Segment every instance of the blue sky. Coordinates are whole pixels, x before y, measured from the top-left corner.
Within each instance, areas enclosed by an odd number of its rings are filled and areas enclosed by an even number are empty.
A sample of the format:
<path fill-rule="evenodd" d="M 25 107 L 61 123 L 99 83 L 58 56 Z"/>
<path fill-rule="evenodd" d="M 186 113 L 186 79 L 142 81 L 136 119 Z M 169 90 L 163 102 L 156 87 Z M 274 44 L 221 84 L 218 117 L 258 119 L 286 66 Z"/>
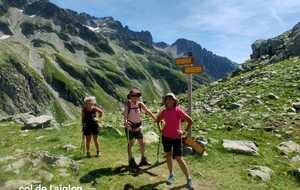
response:
<path fill-rule="evenodd" d="M 300 0 L 50 0 L 62 7 L 71 9 L 80 12 L 86 12 L 96 17 L 112 16 L 133 30 L 149 30 L 152 34 L 155 41 L 164 41 L 168 43 L 172 43 L 179 38 L 186 38 L 194 41 L 200 44 L 207 49 L 212 51 L 217 54 L 228 57 L 234 61 L 241 63 L 247 59 L 251 53 L 251 45 L 255 40 L 273 37 L 286 31 L 291 28 L 298 22 L 300 22 Z"/>

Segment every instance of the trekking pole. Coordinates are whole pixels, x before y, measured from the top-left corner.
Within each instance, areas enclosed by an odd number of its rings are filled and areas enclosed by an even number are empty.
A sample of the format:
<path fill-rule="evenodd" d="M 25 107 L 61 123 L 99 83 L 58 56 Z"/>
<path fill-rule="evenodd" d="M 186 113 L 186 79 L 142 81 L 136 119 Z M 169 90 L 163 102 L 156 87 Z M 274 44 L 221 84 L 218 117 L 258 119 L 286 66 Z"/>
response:
<path fill-rule="evenodd" d="M 157 150 L 157 156 L 156 154 L 157 158 L 156 164 L 159 164 L 160 148 L 160 147 L 162 136 L 161 132 L 159 130 L 159 140 Z M 162 121 L 161 124 L 163 123 Z"/>
<path fill-rule="evenodd" d="M 82 154 L 85 154 L 85 136 L 83 130 L 84 132 L 84 126 L 86 125 L 82 124 L 82 137 L 81 146 Z"/>
<path fill-rule="evenodd" d="M 160 149 L 161 139 L 162 138 L 160 134 L 159 139 L 157 150 L 157 159 L 156 164 L 160 164 L 159 163 Z"/>
<path fill-rule="evenodd" d="M 85 154 L 85 137 L 83 133 L 82 135 L 82 140 L 81 144 L 82 150 L 82 154 Z"/>
<path fill-rule="evenodd" d="M 127 147 L 128 161 L 128 167 L 130 163 L 129 150 L 129 140 L 130 142 L 129 134 L 129 130 L 126 125 L 125 128 L 127 135 Z"/>

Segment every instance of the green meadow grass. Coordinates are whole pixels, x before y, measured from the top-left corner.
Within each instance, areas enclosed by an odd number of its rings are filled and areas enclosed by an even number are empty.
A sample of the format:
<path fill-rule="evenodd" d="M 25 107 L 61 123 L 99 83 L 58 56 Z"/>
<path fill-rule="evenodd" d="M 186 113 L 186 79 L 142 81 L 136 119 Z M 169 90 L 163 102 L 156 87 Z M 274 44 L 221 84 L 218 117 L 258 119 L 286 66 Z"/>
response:
<path fill-rule="evenodd" d="M 0 155 L 5 156 L 14 155 L 17 149 L 21 149 L 25 152 L 35 152 L 41 150 L 45 150 L 56 155 L 64 155 L 77 161 L 80 166 L 80 171 L 78 176 L 72 175 L 63 178 L 57 175 L 58 173 L 50 167 L 45 167 L 45 169 L 56 174 L 51 184 L 64 184 L 81 185 L 86 189 L 93 187 L 100 189 L 124 189 L 125 186 L 132 186 L 137 189 L 184 189 L 185 180 L 176 163 L 175 166 L 176 183 L 172 186 L 168 186 L 164 182 L 168 174 L 166 164 L 162 164 L 142 172 L 137 176 L 130 173 L 126 170 L 127 159 L 126 144 L 126 136 L 119 137 L 104 131 L 101 132 L 100 139 L 102 154 L 100 158 L 93 157 L 89 159 L 82 154 L 80 149 L 81 137 L 81 129 L 79 121 L 68 124 L 64 124 L 61 128 L 49 130 L 45 129 L 28 131 L 28 136 L 24 137 L 20 136 L 21 132 L 21 125 L 9 123 L 2 123 L 0 129 L 1 138 L 0 149 Z M 234 129 L 230 131 L 223 129 L 209 130 L 207 137 L 217 140 L 219 143 L 210 144 L 207 149 L 208 156 L 191 155 L 185 157 L 190 168 L 194 183 L 195 189 L 205 189 L 209 190 L 218 189 L 233 189 L 237 190 L 254 189 L 272 189 L 293 190 L 299 188 L 299 183 L 294 177 L 289 175 L 286 171 L 300 166 L 296 164 L 293 165 L 277 151 L 276 147 L 281 141 L 273 133 L 269 133 L 262 130 L 249 131 L 244 129 Z M 238 139 L 253 140 L 259 145 L 260 151 L 258 156 L 249 156 L 226 152 L 222 147 L 221 143 L 223 139 Z M 266 183 L 248 176 L 247 169 L 253 165 L 264 165 L 270 167 L 274 172 L 270 181 Z M 37 172 L 32 168 L 21 169 L 21 173 L 17 175 L 9 172 L 0 172 L 0 184 L 11 179 L 32 179 L 37 176 Z M 120 127 L 121 119 L 120 113 L 108 113 L 101 122 L 104 126 L 109 124 L 123 132 L 123 129 Z M 156 156 L 157 144 L 146 145 L 147 156 L 152 163 L 156 163 Z M 77 146 L 77 149 L 67 152 L 61 147 L 66 144 L 72 144 Z M 156 130 L 150 119 L 146 119 L 144 125 L 149 127 L 144 130 Z M 203 128 L 200 120 L 195 120 L 194 129 L 195 136 L 199 129 Z M 138 146 L 134 146 L 134 154 L 137 160 L 139 160 L 139 151 Z M 35 140 L 39 136 L 44 136 L 41 140 Z M 4 167 L 6 163 L 0 163 L 0 168 Z M 94 146 L 92 146 L 92 154 L 95 154 Z M 161 153 L 160 160 L 164 159 Z M 44 183 L 45 187 L 50 183 Z M 209 129 L 210 125 L 204 128 Z"/>

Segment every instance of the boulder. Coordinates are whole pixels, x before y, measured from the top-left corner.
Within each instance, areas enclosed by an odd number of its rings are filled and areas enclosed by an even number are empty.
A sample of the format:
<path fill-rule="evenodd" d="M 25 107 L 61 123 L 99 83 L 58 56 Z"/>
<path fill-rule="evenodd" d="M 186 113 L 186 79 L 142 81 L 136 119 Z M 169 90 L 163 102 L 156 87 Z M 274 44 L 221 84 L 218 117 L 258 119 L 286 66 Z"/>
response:
<path fill-rule="evenodd" d="M 205 103 L 202 107 L 202 108 L 205 113 L 213 113 L 214 112 L 213 108 L 206 104 Z"/>
<path fill-rule="evenodd" d="M 295 176 L 298 180 L 299 182 L 300 180 L 300 168 L 296 168 L 298 169 L 293 169 L 287 172 L 290 173 L 288 174 Z"/>
<path fill-rule="evenodd" d="M 229 110 L 232 110 L 241 108 L 241 104 L 237 103 L 232 103 L 225 106 L 225 108 Z"/>
<path fill-rule="evenodd" d="M 53 174 L 45 170 L 40 170 L 38 174 L 39 174 L 41 180 L 47 182 L 51 182 L 54 176 Z"/>
<path fill-rule="evenodd" d="M 210 106 L 214 106 L 215 105 L 219 102 L 220 102 L 220 99 L 214 98 L 210 100 L 209 103 Z"/>
<path fill-rule="evenodd" d="M 22 113 L 14 115 L 13 114 L 12 121 L 14 121 L 18 123 L 23 123 L 27 120 L 36 117 L 33 115 L 29 112 L 30 113 Z"/>
<path fill-rule="evenodd" d="M 67 177 L 70 176 L 70 175 L 66 169 L 63 168 L 59 170 L 59 175 L 63 177 Z"/>
<path fill-rule="evenodd" d="M 16 190 L 20 188 L 21 187 L 25 187 L 33 185 L 37 185 L 41 183 L 40 181 L 34 180 L 10 180 L 6 182 L 5 181 L 3 188 L 0 187 L 0 189 L 7 190 Z"/>
<path fill-rule="evenodd" d="M 101 127 L 100 132 L 100 134 L 105 135 L 110 135 L 119 136 L 117 137 L 123 136 L 122 132 L 117 128 L 110 125 L 106 126 Z"/>
<path fill-rule="evenodd" d="M 269 126 L 262 128 L 267 132 L 271 132 L 275 130 L 277 128 L 274 126 Z"/>
<path fill-rule="evenodd" d="M 154 143 L 160 142 L 159 141 L 159 137 L 160 139 L 159 135 L 158 135 L 153 131 L 149 131 L 144 134 L 144 139 L 145 143 L 149 144 Z"/>
<path fill-rule="evenodd" d="M 280 152 L 286 155 L 287 155 L 291 153 L 300 153 L 300 145 L 292 141 L 286 141 L 288 142 L 283 142 L 278 145 L 278 147 L 277 147 Z"/>
<path fill-rule="evenodd" d="M 15 157 L 11 156 L 3 156 L 5 157 L 0 157 L 0 162 L 6 162 L 7 161 L 17 159 Z"/>
<path fill-rule="evenodd" d="M 22 158 L 12 163 L 7 165 L 3 168 L 5 172 L 12 172 L 16 174 L 19 174 L 20 170 L 21 169 L 26 166 L 26 165 L 30 163 L 30 160 L 27 158 Z"/>
<path fill-rule="evenodd" d="M 0 122 L 6 122 L 13 121 L 13 117 L 11 114 L 10 116 L 6 116 L 0 117 Z"/>
<path fill-rule="evenodd" d="M 67 144 L 63 146 L 63 149 L 67 150 L 65 151 L 70 151 L 75 149 L 78 148 L 74 145 L 70 144 Z"/>
<path fill-rule="evenodd" d="M 39 151 L 39 152 L 31 154 L 31 158 L 33 165 L 38 165 L 42 163 L 44 163 L 50 166 L 60 168 L 71 168 L 73 172 L 77 175 L 79 171 L 79 166 L 76 161 L 64 156 L 53 155 L 46 151 Z"/>
<path fill-rule="evenodd" d="M 258 155 L 259 148 L 257 147 L 255 143 L 251 141 L 237 140 L 223 140 L 223 147 L 227 150 L 233 152 L 250 155 Z"/>
<path fill-rule="evenodd" d="M 256 177 L 261 179 L 261 180 L 265 182 L 270 180 L 271 178 L 271 176 L 273 172 L 271 169 L 265 166 L 254 166 L 249 169 L 248 168 L 249 175 L 256 178 Z"/>
<path fill-rule="evenodd" d="M 35 139 L 39 141 L 40 140 L 46 137 L 44 136 L 39 136 L 35 138 Z"/>
<path fill-rule="evenodd" d="M 300 102 L 295 102 L 297 103 L 293 103 L 293 107 L 297 110 L 295 111 L 300 111 Z"/>
<path fill-rule="evenodd" d="M 40 115 L 42 116 L 34 117 L 30 118 L 25 120 L 24 123 L 25 126 L 24 129 L 33 129 L 42 128 L 46 128 L 51 126 L 51 122 L 54 120 L 52 116 L 46 115 Z"/>
<path fill-rule="evenodd" d="M 25 151 L 22 149 L 15 149 L 14 152 L 18 154 L 19 153 L 23 153 Z"/>
<path fill-rule="evenodd" d="M 209 133 L 205 130 L 200 129 L 198 132 L 199 135 L 207 135 Z"/>
<path fill-rule="evenodd" d="M 0 117 L 0 122 L 9 122 L 13 121 L 15 122 L 22 123 L 27 119 L 33 118 L 34 117 L 30 112 L 28 113 L 23 113 L 12 115 L 11 115 Z"/>
<path fill-rule="evenodd" d="M 299 155 L 292 157 L 290 160 L 290 162 L 300 162 L 300 155 Z"/>
<path fill-rule="evenodd" d="M 296 113 L 297 111 L 295 108 L 291 107 L 289 108 L 288 109 L 287 107 L 286 112 L 292 113 Z"/>
<path fill-rule="evenodd" d="M 269 93 L 267 96 L 268 98 L 272 100 L 276 100 L 280 98 L 272 93 Z"/>

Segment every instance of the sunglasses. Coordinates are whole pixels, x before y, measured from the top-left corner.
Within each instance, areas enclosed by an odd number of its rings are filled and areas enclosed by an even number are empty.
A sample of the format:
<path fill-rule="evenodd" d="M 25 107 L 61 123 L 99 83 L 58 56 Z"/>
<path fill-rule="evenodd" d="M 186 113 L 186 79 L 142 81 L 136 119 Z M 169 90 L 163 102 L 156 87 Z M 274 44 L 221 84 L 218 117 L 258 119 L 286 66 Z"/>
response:
<path fill-rule="evenodd" d="M 132 94 L 131 97 L 140 97 L 140 95 L 138 94 Z"/>

